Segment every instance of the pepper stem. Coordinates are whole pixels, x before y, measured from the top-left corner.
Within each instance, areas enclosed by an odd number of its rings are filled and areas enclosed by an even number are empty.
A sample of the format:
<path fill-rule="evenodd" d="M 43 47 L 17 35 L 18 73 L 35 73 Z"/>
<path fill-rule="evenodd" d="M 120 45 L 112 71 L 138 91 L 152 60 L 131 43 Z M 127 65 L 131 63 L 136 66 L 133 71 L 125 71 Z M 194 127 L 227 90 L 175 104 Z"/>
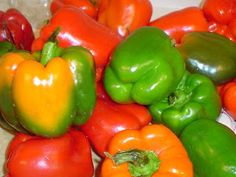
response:
<path fill-rule="evenodd" d="M 60 56 L 60 54 L 62 49 L 58 46 L 56 38 L 60 30 L 59 26 L 52 34 L 49 38 L 48 41 L 49 42 L 46 42 L 42 50 L 41 55 L 41 64 L 46 65 L 51 59 L 55 57 Z"/>
<path fill-rule="evenodd" d="M 151 177 L 153 173 L 154 173 L 158 170 L 160 163 L 160 161 L 154 151 L 148 151 L 136 149 L 130 149 L 132 150 L 122 151 L 121 151 L 112 156 L 112 155 L 107 152 L 105 152 L 105 155 L 113 161 L 115 165 L 119 165 L 123 163 L 128 163 L 128 168 L 131 175 L 131 176 L 136 177 Z"/>

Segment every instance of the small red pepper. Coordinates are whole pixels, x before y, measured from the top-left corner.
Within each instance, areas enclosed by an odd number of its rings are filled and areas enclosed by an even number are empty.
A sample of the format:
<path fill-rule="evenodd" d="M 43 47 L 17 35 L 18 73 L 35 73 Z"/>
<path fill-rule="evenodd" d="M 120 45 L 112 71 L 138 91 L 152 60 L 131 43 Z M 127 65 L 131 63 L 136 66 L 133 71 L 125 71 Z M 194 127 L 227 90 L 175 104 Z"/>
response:
<path fill-rule="evenodd" d="M 100 82 L 97 86 L 98 89 L 97 94 L 98 95 L 96 105 L 93 113 L 89 120 L 85 124 L 80 127 L 81 131 L 86 134 L 91 143 L 94 148 L 95 152 L 97 152 L 100 157 L 105 157 L 104 153 L 107 149 L 107 145 L 114 134 L 123 130 L 130 129 L 139 129 L 144 126 L 150 123 L 151 119 L 151 116 L 147 108 L 144 106 L 136 104 L 128 104 L 126 105 L 118 104 L 110 100 L 110 99 L 105 92 Z"/>
<path fill-rule="evenodd" d="M 51 18 L 48 24 L 47 24 L 41 28 L 40 35 L 32 44 L 32 51 L 37 51 L 42 49 L 43 45 L 49 38 L 54 31 L 58 28 L 60 28 L 57 38 L 60 47 L 65 48 L 70 46 L 74 46 L 79 45 L 89 50 L 92 54 L 94 58 L 96 66 L 96 76 L 97 80 L 101 79 L 102 72 L 106 64 L 108 63 L 110 55 L 115 47 L 122 39 L 122 37 L 114 32 L 109 28 L 99 23 L 95 20 L 84 13 L 79 9 L 75 7 L 71 6 L 66 6 L 59 9 Z"/>
<path fill-rule="evenodd" d="M 77 130 L 72 129 L 62 136 L 57 138 L 51 138 L 51 139 L 35 136 L 31 136 L 26 134 L 20 133 L 16 134 L 16 135 L 10 143 L 7 151 L 6 170 L 7 174 L 4 176 L 11 177 L 33 177 L 37 176 L 50 177 L 93 177 L 94 169 L 92 160 L 90 144 L 84 134 Z"/>
<path fill-rule="evenodd" d="M 153 20 L 153 21 L 148 25 L 157 27 L 165 31 L 171 38 L 175 40 L 176 43 L 179 43 L 183 35 L 188 32 L 193 31 L 208 31 L 208 23 L 205 17 L 201 8 L 197 7 L 186 7 L 186 8 L 174 11 Z"/>
<path fill-rule="evenodd" d="M 11 8 L 12 9 L 8 9 L 6 12 L 0 11 L 0 41 L 2 41 L 6 40 L 14 44 L 15 44 L 16 48 L 20 49 L 29 50 L 31 49 L 31 45 L 34 39 L 34 35 L 31 24 L 29 22 L 25 16 L 19 11 L 17 9 Z"/>

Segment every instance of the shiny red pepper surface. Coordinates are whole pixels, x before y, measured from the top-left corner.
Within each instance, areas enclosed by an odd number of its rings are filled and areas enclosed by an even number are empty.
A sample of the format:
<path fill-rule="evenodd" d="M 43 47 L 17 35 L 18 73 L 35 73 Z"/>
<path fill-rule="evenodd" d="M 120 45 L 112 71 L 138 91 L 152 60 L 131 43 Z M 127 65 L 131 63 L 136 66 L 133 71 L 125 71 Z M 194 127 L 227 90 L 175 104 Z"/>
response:
<path fill-rule="evenodd" d="M 44 138 L 36 136 L 31 136 L 26 134 L 20 133 L 16 134 L 16 135 L 10 143 L 8 148 L 6 166 L 7 173 L 6 176 L 11 177 L 40 177 L 38 176 L 47 177 L 92 177 L 94 172 L 93 162 L 92 161 L 90 144 L 84 134 L 72 128 L 69 132 L 58 138 Z"/>

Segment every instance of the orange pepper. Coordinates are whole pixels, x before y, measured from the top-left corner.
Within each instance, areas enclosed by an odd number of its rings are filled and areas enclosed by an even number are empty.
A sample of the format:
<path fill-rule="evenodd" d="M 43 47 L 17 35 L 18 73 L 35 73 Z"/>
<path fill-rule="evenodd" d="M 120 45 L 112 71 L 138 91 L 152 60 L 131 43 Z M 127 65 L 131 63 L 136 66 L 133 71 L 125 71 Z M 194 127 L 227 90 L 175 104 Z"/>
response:
<path fill-rule="evenodd" d="M 102 1 L 98 14 L 98 22 L 99 22 L 109 27 L 114 31 L 121 35 L 122 36 L 126 36 L 131 32 L 138 28 L 139 27 L 144 26 L 148 24 L 151 18 L 152 14 L 152 5 L 150 1 L 148 0 L 112 0 L 108 1 Z"/>
<path fill-rule="evenodd" d="M 130 172 L 134 164 L 140 165 L 139 162 L 141 162 L 142 169 L 147 169 L 148 161 L 151 161 L 150 165 L 153 167 L 153 171 L 148 174 L 141 173 L 137 176 L 145 176 L 145 175 L 155 177 L 193 177 L 193 167 L 191 162 L 184 147 L 178 138 L 174 134 L 174 133 L 162 124 L 148 125 L 144 127 L 140 130 L 126 130 L 116 133 L 110 142 L 108 150 L 107 156 L 102 164 L 100 177 L 127 177 L 136 176 Z M 129 156 L 121 156 L 129 153 L 137 155 L 141 152 L 141 156 L 143 155 L 142 152 L 147 153 L 151 152 L 158 161 L 152 163 L 153 157 L 149 159 L 149 156 L 144 156 L 144 160 L 140 157 L 136 156 L 134 162 L 131 154 L 131 160 Z M 127 158 L 130 163 L 124 161 L 122 163 L 122 158 Z M 138 167 L 134 172 L 138 172 L 140 170 Z M 121 164 L 116 165 L 117 161 Z M 120 160 L 119 157 L 122 157 Z"/>

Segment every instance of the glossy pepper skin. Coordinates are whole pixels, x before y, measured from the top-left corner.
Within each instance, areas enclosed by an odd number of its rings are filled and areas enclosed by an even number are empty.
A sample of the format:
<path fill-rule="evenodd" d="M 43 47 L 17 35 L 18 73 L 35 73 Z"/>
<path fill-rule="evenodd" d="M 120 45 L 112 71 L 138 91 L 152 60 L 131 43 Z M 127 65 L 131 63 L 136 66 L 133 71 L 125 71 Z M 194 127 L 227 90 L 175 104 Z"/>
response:
<path fill-rule="evenodd" d="M 104 151 L 107 151 L 107 147 L 111 138 L 117 133 L 124 130 L 129 129 L 139 129 L 144 126 L 151 122 L 151 115 L 146 107 L 136 104 L 130 104 L 126 105 L 118 104 L 112 101 L 105 92 L 101 83 L 97 84 L 97 96 L 96 105 L 92 115 L 86 123 L 79 127 L 82 132 L 87 136 L 91 143 L 94 148 L 95 152 L 101 157 L 105 157 Z"/>
<path fill-rule="evenodd" d="M 220 87 L 219 92 L 219 93 L 221 97 L 222 102 L 222 106 L 227 113 L 235 120 L 236 120 L 236 81 L 235 79 L 229 82 L 228 82 Z"/>
<path fill-rule="evenodd" d="M 88 15 L 93 18 L 95 18 L 97 17 L 98 7 L 96 6 L 96 2 L 95 2 L 91 0 L 52 0 L 50 4 L 50 10 L 53 15 L 59 9 L 64 6 L 69 6 L 67 5 L 74 6 L 80 9 Z"/>
<path fill-rule="evenodd" d="M 208 20 L 209 21 L 214 21 L 221 24 L 229 24 L 231 20 L 235 18 L 236 16 L 236 1 L 234 0 L 205 0 L 202 5 L 202 7 L 204 14 Z"/>
<path fill-rule="evenodd" d="M 5 119 L 15 128 L 20 131 L 22 127 L 31 133 L 47 137 L 55 137 L 64 134 L 71 125 L 80 125 L 86 122 L 92 113 L 96 101 L 95 78 L 94 60 L 89 51 L 81 47 L 75 46 L 59 50 L 54 42 L 50 42 L 45 45 L 39 62 L 32 59 L 25 60 L 26 57 L 22 57 L 16 53 L 9 53 L 3 56 L 0 64 L 2 75 L 1 84 L 2 94 L 0 107 Z"/>
<path fill-rule="evenodd" d="M 191 74 L 186 72 L 175 91 L 162 100 L 151 105 L 149 109 L 153 117 L 153 122 L 158 123 L 162 123 L 171 129 L 176 135 L 180 135 L 183 129 L 189 124 L 190 124 L 197 119 L 203 118 L 207 119 L 216 120 L 219 115 L 221 111 L 221 101 L 219 95 L 215 86 L 211 80 L 207 77 L 203 75 L 199 74 Z"/>
<path fill-rule="evenodd" d="M 57 138 L 46 138 L 35 136 L 30 136 L 26 134 L 21 133 L 17 133 L 13 139 L 10 143 L 7 151 L 6 172 L 8 177 L 33 177 L 37 176 L 52 177 L 58 176 L 63 177 L 93 177 L 94 170 L 91 153 L 91 148 L 89 143 L 87 139 L 84 134 L 76 130 L 72 129 L 65 134 Z"/>
<path fill-rule="evenodd" d="M 15 52 L 8 52 L 1 56 L 0 61 L 0 109 L 2 116 L 4 120 L 9 126 L 17 131 L 21 131 L 25 132 L 25 130 L 22 126 L 20 122 L 18 120 L 15 114 L 15 111 L 13 106 L 14 102 L 12 98 L 12 82 L 15 75 L 16 69 L 18 68 L 19 64 L 26 60 L 34 60 L 33 56 L 29 53 L 24 51 L 19 51 Z"/>
<path fill-rule="evenodd" d="M 110 63 L 107 65 L 103 79 L 105 88 L 108 94 L 115 102 L 122 103 L 130 103 L 134 102 L 139 104 L 148 105 L 156 101 L 161 100 L 174 90 L 178 83 L 181 79 L 185 69 L 184 65 L 184 61 L 178 51 L 173 45 L 169 37 L 160 29 L 153 27 L 141 27 L 132 33 L 117 46 L 112 54 Z"/>
<path fill-rule="evenodd" d="M 228 39 L 218 34 L 209 32 L 189 32 L 181 39 L 181 44 L 177 47 L 185 60 L 186 67 L 190 72 L 194 72 L 203 74 L 207 76 L 217 85 L 225 83 L 232 79 L 236 76 L 236 44 Z"/>
<path fill-rule="evenodd" d="M 65 48 L 71 46 L 78 45 L 83 47 L 89 50 L 92 54 L 94 58 L 96 66 L 96 70 L 97 80 L 101 79 L 103 69 L 108 62 L 109 61 L 109 57 L 114 48 L 122 39 L 122 37 L 115 33 L 107 27 L 99 23 L 84 13 L 79 9 L 75 7 L 71 6 L 66 6 L 68 7 L 63 7 L 58 10 L 51 18 L 48 24 L 42 27 L 40 32 L 40 36 L 33 42 L 32 47 L 32 51 L 42 50 L 43 45 L 57 28 L 60 28 L 60 31 L 57 37 L 58 42 L 60 47 Z"/>
<path fill-rule="evenodd" d="M 7 12 L 0 11 L 0 41 L 4 41 L 6 40 L 14 44 L 15 44 L 16 48 L 18 49 L 31 50 L 31 45 L 34 39 L 34 35 L 31 24 L 30 23 L 26 17 L 20 12 L 17 9 L 11 8 L 6 11 Z"/>
<path fill-rule="evenodd" d="M 193 168 L 192 164 L 184 147 L 180 141 L 171 130 L 164 126 L 165 125 L 148 125 L 139 130 L 125 130 L 118 133 L 113 137 L 109 144 L 108 153 L 110 154 L 102 163 L 101 172 L 100 177 L 116 177 L 120 176 L 125 177 L 136 177 L 140 176 L 155 177 L 193 177 Z M 141 172 L 135 175 L 132 173 L 132 169 L 136 172 Z M 148 155 L 151 154 L 151 158 L 150 159 Z M 134 165 L 137 164 L 137 167 Z"/>
<path fill-rule="evenodd" d="M 195 174 L 200 177 L 202 176 L 213 177 L 235 177 L 236 175 L 235 166 L 236 168 L 236 157 L 235 159 L 236 153 L 235 151 L 236 147 L 236 136 L 232 130 L 216 121 L 209 120 L 205 119 L 200 119 L 195 121 L 185 128 L 180 137 L 180 139 L 184 145 L 187 152 L 193 164 Z"/>
<path fill-rule="evenodd" d="M 182 9 L 174 11 L 162 16 L 157 18 L 150 22 L 149 26 L 154 26 L 163 30 L 173 39 L 174 39 L 176 43 L 179 43 L 183 35 L 189 32 L 194 31 L 208 31 L 208 22 L 204 15 L 203 10 L 199 7 L 187 7 Z"/>
<path fill-rule="evenodd" d="M 106 6 L 99 10 L 98 15 L 98 22 L 99 22 L 109 27 L 114 31 L 121 35 L 122 36 L 126 36 L 128 35 L 136 29 L 142 26 L 146 26 L 149 22 L 151 18 L 152 14 L 152 5 L 150 1 L 148 0 L 118 0 L 120 1 L 114 0 L 110 0 L 107 4 Z"/>

